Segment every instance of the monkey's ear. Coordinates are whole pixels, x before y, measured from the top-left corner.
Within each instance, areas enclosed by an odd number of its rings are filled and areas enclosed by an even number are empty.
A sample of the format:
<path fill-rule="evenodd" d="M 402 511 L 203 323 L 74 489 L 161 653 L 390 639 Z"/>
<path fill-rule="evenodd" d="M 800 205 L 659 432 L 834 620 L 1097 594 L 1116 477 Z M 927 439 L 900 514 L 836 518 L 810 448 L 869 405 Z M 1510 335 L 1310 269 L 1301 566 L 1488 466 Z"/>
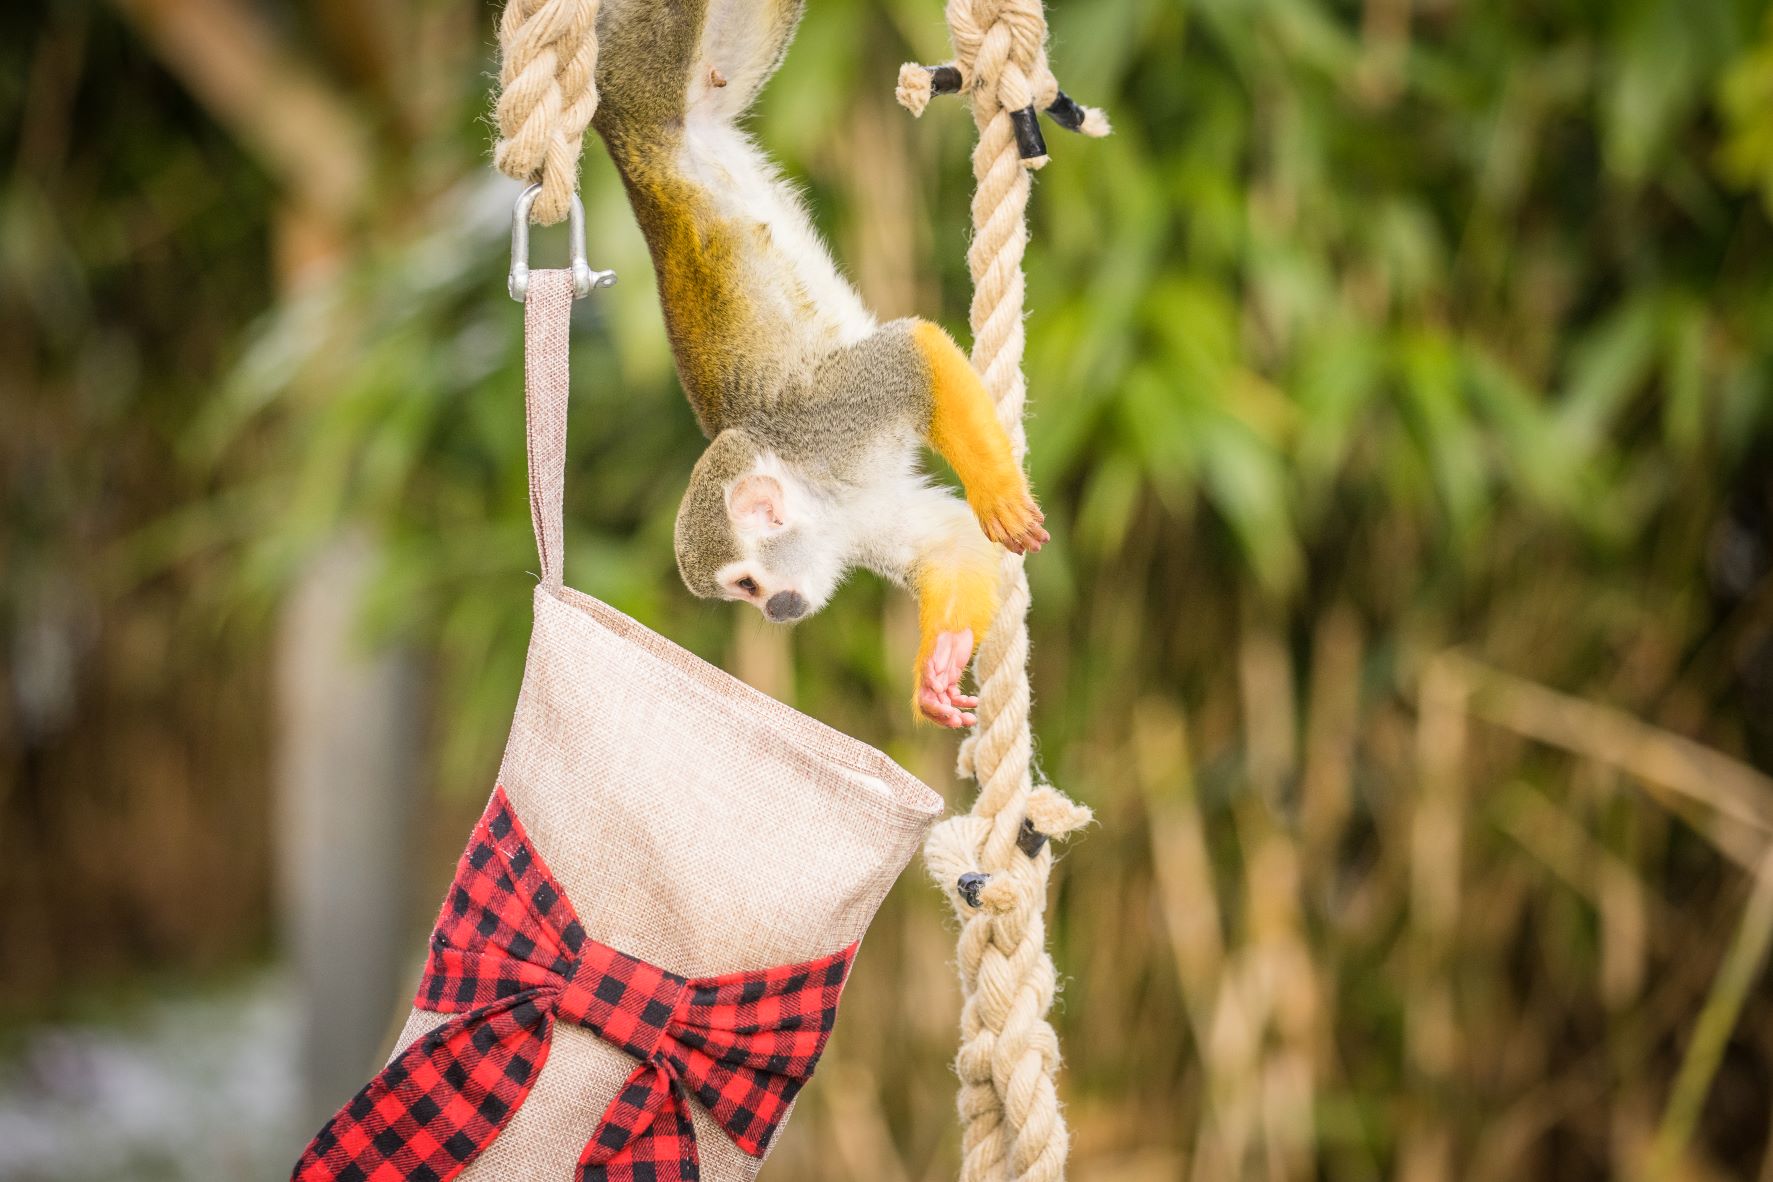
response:
<path fill-rule="evenodd" d="M 782 483 L 773 476 L 761 473 L 752 473 L 741 478 L 732 485 L 727 494 L 727 508 L 735 527 L 744 532 L 766 535 L 785 528 L 788 520 L 785 493 Z"/>

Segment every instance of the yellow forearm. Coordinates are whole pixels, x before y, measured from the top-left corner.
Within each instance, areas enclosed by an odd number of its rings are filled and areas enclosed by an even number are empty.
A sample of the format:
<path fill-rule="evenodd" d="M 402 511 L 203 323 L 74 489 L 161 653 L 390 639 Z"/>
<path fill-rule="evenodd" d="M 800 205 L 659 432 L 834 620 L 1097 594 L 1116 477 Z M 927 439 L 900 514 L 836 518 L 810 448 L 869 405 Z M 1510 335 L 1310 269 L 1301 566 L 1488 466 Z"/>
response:
<path fill-rule="evenodd" d="M 936 324 L 919 321 L 913 329 L 913 337 L 930 370 L 932 402 L 929 443 L 952 466 L 965 487 L 968 501 L 981 515 L 991 507 L 1027 496 L 1027 481 L 1012 456 L 1009 439 L 977 372 L 952 339 Z"/>

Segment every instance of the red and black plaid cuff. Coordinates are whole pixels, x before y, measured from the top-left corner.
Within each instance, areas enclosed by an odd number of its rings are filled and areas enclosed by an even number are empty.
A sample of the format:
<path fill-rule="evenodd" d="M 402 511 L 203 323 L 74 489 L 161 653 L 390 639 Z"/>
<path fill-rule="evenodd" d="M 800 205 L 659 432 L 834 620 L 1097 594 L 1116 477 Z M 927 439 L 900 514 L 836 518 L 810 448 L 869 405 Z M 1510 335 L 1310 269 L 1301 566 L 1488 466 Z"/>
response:
<path fill-rule="evenodd" d="M 557 1019 L 581 1024 L 635 1058 L 639 1064 L 612 1100 L 579 1160 L 580 1182 L 689 1182 L 700 1177 L 688 1097 L 693 1095 L 744 1152 L 760 1157 L 814 1067 L 830 1031 L 856 945 L 813 962 L 690 980 L 588 939 L 566 897 L 524 833 L 501 787 L 497 788 L 457 869 L 434 932 L 416 1006 L 454 1016 L 411 1045 L 323 1126 L 295 1166 L 293 1182 L 441 1182 L 454 1177 L 495 1139 L 540 1076 Z"/>

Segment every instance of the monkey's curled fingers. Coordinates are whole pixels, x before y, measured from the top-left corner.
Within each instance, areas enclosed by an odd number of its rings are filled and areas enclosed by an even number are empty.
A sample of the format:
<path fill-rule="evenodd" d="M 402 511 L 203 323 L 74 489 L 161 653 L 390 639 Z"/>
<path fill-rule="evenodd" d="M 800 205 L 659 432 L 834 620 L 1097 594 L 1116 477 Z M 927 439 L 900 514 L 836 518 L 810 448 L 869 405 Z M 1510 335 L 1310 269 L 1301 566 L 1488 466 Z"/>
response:
<path fill-rule="evenodd" d="M 1023 491 L 975 506 L 975 512 L 984 533 L 992 541 L 1017 554 L 1035 553 L 1051 538 L 1044 526 L 1044 515 L 1030 494 Z"/>
<path fill-rule="evenodd" d="M 973 634 L 969 629 L 956 632 L 942 632 L 936 636 L 931 654 L 920 670 L 916 702 L 919 711 L 932 722 L 951 728 L 974 726 L 977 717 L 967 712 L 977 707 L 978 699 L 960 692 L 961 681 L 973 650 Z"/>

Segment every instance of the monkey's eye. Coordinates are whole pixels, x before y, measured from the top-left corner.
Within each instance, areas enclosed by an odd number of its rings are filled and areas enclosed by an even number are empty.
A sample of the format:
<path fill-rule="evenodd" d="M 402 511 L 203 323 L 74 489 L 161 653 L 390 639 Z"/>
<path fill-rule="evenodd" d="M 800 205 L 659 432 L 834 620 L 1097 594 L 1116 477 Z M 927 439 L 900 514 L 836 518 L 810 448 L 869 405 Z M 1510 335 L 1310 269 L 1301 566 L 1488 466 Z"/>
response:
<path fill-rule="evenodd" d="M 756 581 L 750 576 L 746 576 L 737 580 L 736 586 L 747 595 L 755 595 L 759 592 L 759 587 Z"/>

